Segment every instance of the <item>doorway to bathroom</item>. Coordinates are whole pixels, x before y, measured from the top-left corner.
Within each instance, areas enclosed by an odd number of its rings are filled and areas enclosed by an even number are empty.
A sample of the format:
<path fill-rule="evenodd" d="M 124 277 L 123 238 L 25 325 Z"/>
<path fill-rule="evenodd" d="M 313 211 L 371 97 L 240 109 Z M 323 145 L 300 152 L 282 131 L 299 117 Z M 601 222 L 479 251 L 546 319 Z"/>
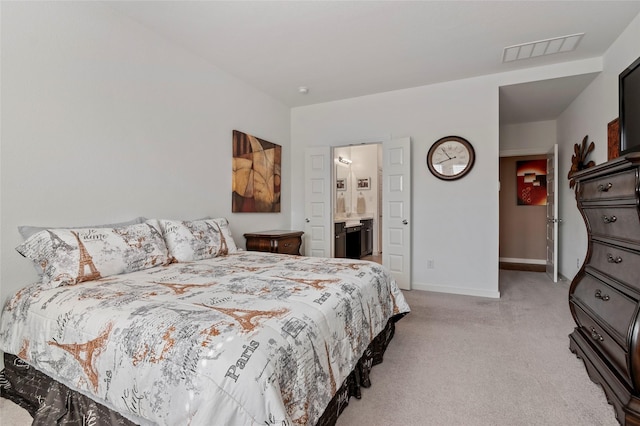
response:
<path fill-rule="evenodd" d="M 383 212 L 382 205 L 382 143 L 377 143 L 333 147 L 334 164 L 333 193 L 334 200 L 333 217 L 335 244 L 334 253 L 335 257 L 347 257 L 364 259 L 382 263 L 382 228 Z"/>

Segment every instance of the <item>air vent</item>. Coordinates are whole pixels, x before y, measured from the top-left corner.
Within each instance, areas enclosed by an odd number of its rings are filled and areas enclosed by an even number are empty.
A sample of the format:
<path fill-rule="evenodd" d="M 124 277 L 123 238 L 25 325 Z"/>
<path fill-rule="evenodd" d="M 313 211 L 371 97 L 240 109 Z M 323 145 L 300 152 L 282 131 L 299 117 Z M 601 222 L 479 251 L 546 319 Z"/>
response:
<path fill-rule="evenodd" d="M 503 63 L 560 53 L 564 53 L 575 50 L 585 33 L 576 34 L 553 38 L 532 42 L 505 47 L 503 54 Z"/>

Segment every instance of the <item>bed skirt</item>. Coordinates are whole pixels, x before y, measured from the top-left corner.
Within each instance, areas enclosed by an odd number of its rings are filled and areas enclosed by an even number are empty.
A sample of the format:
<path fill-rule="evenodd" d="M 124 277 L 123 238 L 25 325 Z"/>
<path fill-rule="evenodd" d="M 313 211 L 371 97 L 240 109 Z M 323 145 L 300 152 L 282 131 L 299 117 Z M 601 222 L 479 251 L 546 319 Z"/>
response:
<path fill-rule="evenodd" d="M 60 424 L 91 424 L 97 426 L 132 426 L 136 424 L 118 413 L 69 388 L 45 375 L 14 355 L 5 353 L 4 358 L 5 368 L 0 373 L 0 396 L 8 399 L 27 410 L 33 418 L 33 426 Z M 335 424 L 339 416 L 348 404 L 351 397 L 361 399 L 361 387 L 367 388 L 371 386 L 369 375 L 373 366 L 382 363 L 384 353 L 395 332 L 395 324 L 404 314 L 391 318 L 382 332 L 377 335 L 365 351 L 354 369 L 343 383 L 329 404 L 318 422 L 316 426 L 331 426 Z"/>

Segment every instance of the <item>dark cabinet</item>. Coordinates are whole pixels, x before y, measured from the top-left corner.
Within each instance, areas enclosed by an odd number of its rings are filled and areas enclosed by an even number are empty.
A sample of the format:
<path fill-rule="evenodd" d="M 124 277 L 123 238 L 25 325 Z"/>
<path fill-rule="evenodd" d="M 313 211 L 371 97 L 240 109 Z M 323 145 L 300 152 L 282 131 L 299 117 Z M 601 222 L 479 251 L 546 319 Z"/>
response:
<path fill-rule="evenodd" d="M 361 220 L 361 239 L 360 243 L 361 249 L 361 257 L 367 256 L 372 254 L 373 242 L 373 219 L 367 219 L 365 220 Z"/>
<path fill-rule="evenodd" d="M 335 240 L 334 253 L 334 257 L 339 258 L 346 258 L 346 235 L 345 222 L 340 222 L 334 224 L 335 230 Z"/>
<path fill-rule="evenodd" d="M 361 226 L 360 225 L 356 226 L 351 226 L 346 228 L 346 257 L 353 259 L 360 259 L 361 255 Z"/>
<path fill-rule="evenodd" d="M 365 219 L 360 221 L 359 225 L 346 227 L 346 222 L 336 222 L 334 225 L 334 237 L 335 235 L 334 256 L 337 258 L 347 258 L 358 259 L 372 254 L 373 242 L 373 219 Z"/>

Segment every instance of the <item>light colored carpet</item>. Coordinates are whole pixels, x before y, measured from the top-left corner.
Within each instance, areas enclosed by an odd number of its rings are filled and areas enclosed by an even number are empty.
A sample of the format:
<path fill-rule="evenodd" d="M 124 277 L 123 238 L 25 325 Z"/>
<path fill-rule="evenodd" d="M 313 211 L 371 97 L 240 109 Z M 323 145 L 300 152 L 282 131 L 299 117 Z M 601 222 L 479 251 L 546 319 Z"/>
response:
<path fill-rule="evenodd" d="M 338 426 L 363 425 L 375 426 L 390 425 L 510 425 L 545 425 L 617 425 L 614 412 L 600 387 L 591 382 L 582 363 L 568 349 L 568 336 L 574 326 L 568 305 L 568 282 L 553 284 L 544 273 L 500 270 L 501 300 L 417 291 L 404 292 L 413 311 L 397 324 L 396 334 L 387 351 L 384 363 L 374 367 L 371 377 L 374 386 L 363 390 L 362 400 L 352 399 L 338 421 Z M 31 423 L 28 413 L 6 400 L 0 398 L 0 425 L 24 426 Z"/>
<path fill-rule="evenodd" d="M 613 408 L 607 402 L 604 392 L 588 378 L 584 365 L 569 349 L 568 335 L 575 327 L 568 305 L 568 282 L 553 284 L 544 273 L 500 270 L 500 299 L 494 299 L 416 291 L 404 292 L 413 312 L 397 323 L 396 334 L 385 355 L 384 362 L 374 368 L 371 375 L 372 387 L 364 390 L 362 400 L 352 399 L 338 421 L 338 426 L 355 425 L 527 425 L 612 425 L 617 425 Z"/>

